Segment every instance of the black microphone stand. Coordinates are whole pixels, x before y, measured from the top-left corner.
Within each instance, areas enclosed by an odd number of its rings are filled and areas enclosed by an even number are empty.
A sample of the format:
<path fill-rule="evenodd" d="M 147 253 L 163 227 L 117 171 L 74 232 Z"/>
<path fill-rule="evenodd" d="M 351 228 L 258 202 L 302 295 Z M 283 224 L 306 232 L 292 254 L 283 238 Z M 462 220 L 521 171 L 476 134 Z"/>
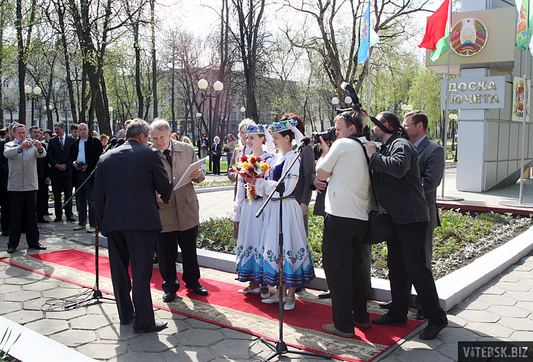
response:
<path fill-rule="evenodd" d="M 280 196 L 279 203 L 280 207 L 279 220 L 280 225 L 279 236 L 279 254 L 280 266 L 278 287 L 279 305 L 279 340 L 274 344 L 261 337 L 261 341 L 274 352 L 272 355 L 262 360 L 266 362 L 278 356 L 284 355 L 288 353 L 317 357 L 321 357 L 325 359 L 331 359 L 331 355 L 327 354 L 319 354 L 311 352 L 289 350 L 283 339 L 283 318 L 284 312 L 283 303 L 283 267 L 284 263 L 283 248 L 284 244 L 283 235 L 283 215 L 282 211 L 283 199 L 283 194 L 285 191 L 285 185 L 284 180 L 294 164 L 300 157 L 303 147 L 299 147 L 296 151 L 297 155 L 292 161 L 287 169 L 281 176 L 274 188 L 256 215 L 256 219 L 261 215 L 265 207 L 271 200 L 275 192 L 279 192 Z"/>

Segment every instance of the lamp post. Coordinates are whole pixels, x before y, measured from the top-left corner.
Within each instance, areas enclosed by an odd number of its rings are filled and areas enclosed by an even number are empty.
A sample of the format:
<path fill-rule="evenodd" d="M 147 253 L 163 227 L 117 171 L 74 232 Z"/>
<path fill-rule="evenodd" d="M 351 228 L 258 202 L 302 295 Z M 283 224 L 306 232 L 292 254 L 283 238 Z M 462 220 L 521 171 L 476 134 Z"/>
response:
<path fill-rule="evenodd" d="M 111 131 L 112 135 L 109 136 L 112 137 L 115 132 L 114 127 L 113 110 L 114 110 L 113 107 L 109 106 L 108 110 L 109 110 L 110 117 L 110 121 Z"/>
<path fill-rule="evenodd" d="M 204 79 L 200 79 L 198 82 L 198 87 L 202 92 L 202 98 L 206 99 L 207 97 L 209 100 L 209 127 L 208 132 L 209 136 L 209 143 L 213 141 L 213 129 L 212 131 L 213 126 L 212 121 L 213 123 L 213 119 L 212 98 L 218 98 L 220 93 L 223 89 L 223 82 L 217 81 L 213 84 L 213 88 L 216 94 L 208 93 L 207 95 L 206 91 L 208 87 L 208 81 Z M 209 148 L 208 152 L 209 158 L 209 169 L 212 170 L 212 162 L 211 151 Z"/>
<path fill-rule="evenodd" d="M 192 136 L 193 143 L 195 141 L 195 137 L 194 122 L 191 128 Z M 202 117 L 202 113 L 198 112 L 196 113 L 197 123 L 198 124 L 200 123 L 198 123 L 201 117 Z M 197 127 L 198 129 L 201 127 Z"/>
<path fill-rule="evenodd" d="M 27 96 L 28 99 L 31 99 L 32 103 L 32 108 L 30 126 L 33 125 L 34 121 L 35 104 L 35 100 L 41 93 L 41 88 L 37 86 L 36 85 L 33 89 L 30 85 L 26 85 L 25 88 L 25 92 Z"/>
<path fill-rule="evenodd" d="M 331 101 L 333 108 L 333 115 L 332 119 L 335 119 L 336 115 L 336 110 L 340 102 L 339 98 L 335 96 L 335 97 L 332 98 Z M 321 122 L 321 132 L 325 131 L 324 130 L 323 123 L 325 122 Z M 330 124 L 332 124 L 332 121 L 330 121 Z M 350 99 L 351 101 L 351 98 Z"/>
<path fill-rule="evenodd" d="M 405 112 L 407 111 L 408 112 L 413 110 L 413 106 L 409 104 L 402 104 L 401 109 Z"/>

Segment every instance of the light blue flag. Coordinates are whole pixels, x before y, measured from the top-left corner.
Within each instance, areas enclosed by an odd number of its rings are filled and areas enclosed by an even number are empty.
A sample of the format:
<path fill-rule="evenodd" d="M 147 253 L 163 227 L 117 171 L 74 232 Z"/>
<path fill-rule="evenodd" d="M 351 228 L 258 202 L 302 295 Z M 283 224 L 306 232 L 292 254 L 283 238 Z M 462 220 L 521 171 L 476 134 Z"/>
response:
<path fill-rule="evenodd" d="M 358 64 L 363 63 L 367 61 L 369 57 L 369 52 L 370 48 L 374 46 L 379 40 L 379 36 L 377 34 L 370 26 L 370 3 L 369 3 L 365 12 L 363 20 L 363 30 L 361 36 L 357 61 Z M 370 35 L 370 40 L 369 37 L 369 33 Z"/>

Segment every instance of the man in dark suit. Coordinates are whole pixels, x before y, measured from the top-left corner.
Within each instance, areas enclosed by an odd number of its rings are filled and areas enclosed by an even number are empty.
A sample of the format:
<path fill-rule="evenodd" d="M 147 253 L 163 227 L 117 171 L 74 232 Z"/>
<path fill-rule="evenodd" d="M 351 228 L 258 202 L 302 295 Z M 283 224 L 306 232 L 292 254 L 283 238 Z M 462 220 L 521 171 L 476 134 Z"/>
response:
<path fill-rule="evenodd" d="M 391 287 L 392 303 L 387 314 L 372 320 L 373 325 L 406 325 L 409 303 L 409 284 L 413 282 L 425 313 L 429 319 L 428 325 L 419 337 L 424 340 L 434 339 L 448 323 L 445 313 L 439 305 L 439 299 L 431 270 L 426 264 L 426 231 L 429 220 L 429 212 L 424 195 L 419 169 L 418 153 L 413 144 L 408 141 L 408 135 L 395 114 L 391 112 L 383 112 L 377 115 L 372 132 L 376 140 L 383 143 L 378 153 L 375 143 L 365 141 L 364 146 L 370 159 L 369 167 L 373 172 L 373 184 L 379 196 L 379 201 L 392 220 L 393 238 L 387 242 L 389 275 Z"/>
<path fill-rule="evenodd" d="M 411 143 L 417 148 L 419 158 L 420 174 L 424 190 L 425 197 L 429 210 L 430 220 L 426 229 L 426 266 L 431 269 L 433 231 L 440 223 L 436 201 L 437 188 L 440 184 L 444 173 L 445 165 L 443 147 L 432 141 L 426 135 L 428 124 L 428 118 L 426 114 L 419 110 L 415 110 L 405 114 L 403 120 L 403 126 L 409 135 Z M 417 317 L 420 319 L 425 319 L 421 306 L 417 302 L 418 310 Z"/>
<path fill-rule="evenodd" d="M 43 217 L 48 214 L 48 188 L 50 184 L 50 168 L 47 158 L 38 158 L 37 162 L 38 188 L 37 192 L 36 209 L 38 223 L 47 223 L 50 221 Z M 30 136 L 33 140 L 37 140 L 41 142 L 45 150 L 47 150 L 47 144 L 43 140 L 43 133 L 41 129 L 35 125 L 30 128 Z"/>
<path fill-rule="evenodd" d="M 78 224 L 73 230 L 82 230 L 86 228 L 87 216 L 87 204 L 89 208 L 89 224 L 88 233 L 95 233 L 96 221 L 94 210 L 94 205 L 93 190 L 94 178 L 87 179 L 91 174 L 95 167 L 103 150 L 100 140 L 90 135 L 88 127 L 86 123 L 79 123 L 78 128 L 79 138 L 71 145 L 69 165 L 72 165 L 73 171 L 72 179 L 77 191 L 76 198 L 76 204 L 78 212 Z M 83 187 L 79 187 L 87 180 Z"/>
<path fill-rule="evenodd" d="M 52 191 L 54 196 L 55 216 L 54 222 L 60 222 L 62 219 L 62 203 L 61 196 L 64 192 L 65 201 L 69 199 L 72 195 L 72 168 L 69 164 L 70 150 L 71 145 L 75 142 L 74 138 L 65 135 L 65 126 L 63 122 L 59 122 L 54 125 L 54 130 L 57 136 L 49 140 L 48 149 L 48 160 L 51 167 L 51 171 Z M 68 221 L 74 221 L 72 210 L 72 201 L 65 205 L 65 213 Z"/>
<path fill-rule="evenodd" d="M 222 149 L 223 147 L 219 137 L 215 136 L 213 144 L 211 148 L 211 152 L 213 163 L 213 174 L 216 175 L 220 175 L 220 162 L 222 154 Z"/>
<path fill-rule="evenodd" d="M 167 203 L 173 190 L 158 152 L 146 146 L 149 135 L 149 124 L 142 120 L 136 119 L 129 124 L 126 133 L 127 140 L 123 145 L 104 154 L 98 162 L 94 185 L 95 206 L 97 222 L 102 233 L 109 238 L 109 259 L 113 286 L 119 317 L 121 324 L 128 324 L 134 317 L 133 328 L 134 332 L 139 333 L 160 331 L 166 327 L 166 323 L 155 323 L 150 290 L 150 281 L 152 273 L 152 258 L 158 233 L 162 228 L 156 196 L 159 194 L 163 202 Z M 132 283 L 128 271 L 130 260 L 132 268 Z M 132 290 L 133 304 L 129 297 Z"/>

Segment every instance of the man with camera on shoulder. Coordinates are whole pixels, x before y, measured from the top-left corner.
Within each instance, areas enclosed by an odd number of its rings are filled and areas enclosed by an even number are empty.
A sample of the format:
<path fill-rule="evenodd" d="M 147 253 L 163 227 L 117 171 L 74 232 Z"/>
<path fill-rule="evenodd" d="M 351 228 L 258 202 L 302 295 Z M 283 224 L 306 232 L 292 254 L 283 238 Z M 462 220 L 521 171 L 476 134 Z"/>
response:
<path fill-rule="evenodd" d="M 366 284 L 363 269 L 362 242 L 367 229 L 370 195 L 370 176 L 362 143 L 365 139 L 363 135 L 363 120 L 360 112 L 349 111 L 339 114 L 335 119 L 336 139 L 330 148 L 320 136 L 323 153 L 317 164 L 316 175 L 318 180 L 329 180 L 325 200 L 325 212 L 323 242 L 322 248 L 324 268 L 332 300 L 333 324 L 326 324 L 322 327 L 326 332 L 348 338 L 355 336 L 354 328 L 370 328 L 369 317 L 366 304 Z"/>

